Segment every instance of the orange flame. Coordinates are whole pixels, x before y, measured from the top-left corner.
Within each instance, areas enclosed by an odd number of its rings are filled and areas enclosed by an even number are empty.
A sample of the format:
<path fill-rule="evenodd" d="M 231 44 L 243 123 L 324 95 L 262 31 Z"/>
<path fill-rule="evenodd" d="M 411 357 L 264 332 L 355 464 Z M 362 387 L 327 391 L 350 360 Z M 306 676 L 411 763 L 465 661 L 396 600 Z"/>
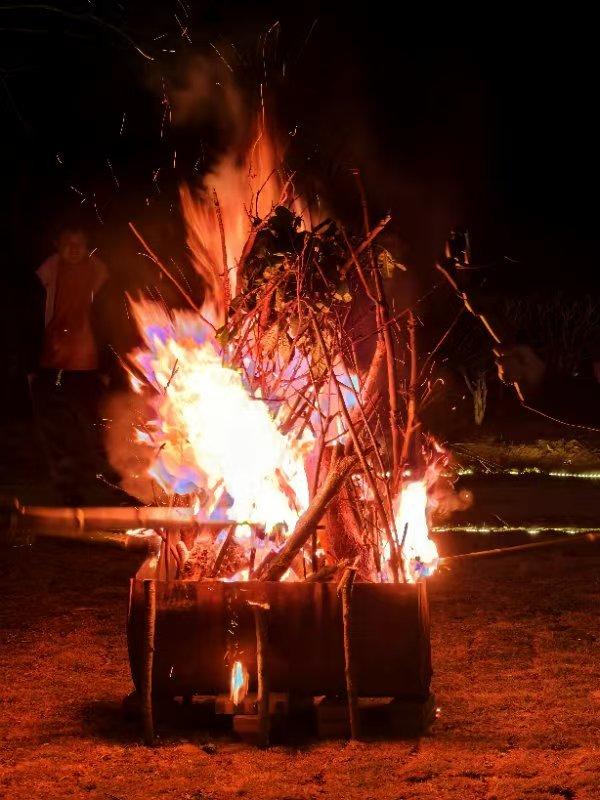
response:
<path fill-rule="evenodd" d="M 187 241 L 195 268 L 207 286 L 203 312 L 219 326 L 224 323 L 229 300 L 235 296 L 238 288 L 237 274 L 244 249 L 256 220 L 265 219 L 274 206 L 284 202 L 285 188 L 274 141 L 267 131 L 261 131 L 249 153 L 242 159 L 227 155 L 206 178 L 203 191 L 193 194 L 187 185 L 180 188 L 181 204 L 187 231 Z"/>

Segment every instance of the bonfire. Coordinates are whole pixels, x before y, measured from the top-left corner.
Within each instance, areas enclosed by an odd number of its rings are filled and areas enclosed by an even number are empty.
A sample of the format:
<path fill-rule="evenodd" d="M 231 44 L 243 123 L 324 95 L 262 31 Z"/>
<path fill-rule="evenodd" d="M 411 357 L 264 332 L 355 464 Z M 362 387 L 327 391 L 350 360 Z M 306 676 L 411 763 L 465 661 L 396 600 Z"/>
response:
<path fill-rule="evenodd" d="M 351 235 L 330 218 L 318 218 L 298 194 L 267 133 L 261 129 L 244 163 L 223 162 L 198 189 L 181 188 L 181 202 L 193 265 L 205 282 L 204 300 L 199 304 L 162 264 L 132 225 L 153 259 L 180 290 L 191 308 L 174 312 L 157 303 L 144 300 L 130 301 L 145 345 L 130 356 L 132 387 L 144 396 L 151 411 L 137 430 L 137 440 L 149 450 L 150 471 L 167 505 L 192 508 L 197 531 L 170 532 L 162 555 L 167 576 L 186 579 L 261 580 L 304 580 L 317 574 L 331 580 L 350 561 L 362 581 L 413 582 L 435 569 L 438 554 L 427 532 L 427 488 L 442 456 L 421 431 L 417 416 L 417 362 L 415 322 L 410 310 L 392 319 L 385 294 L 385 280 L 395 265 L 392 255 L 376 242 L 389 217 L 371 227 L 359 174 L 356 181 L 365 216 L 361 236 Z M 361 349 L 354 331 L 371 317 L 372 324 Z M 400 362 L 410 365 L 405 375 L 399 368 Z"/>
<path fill-rule="evenodd" d="M 245 733 L 256 723 L 260 742 L 268 738 L 270 707 L 269 672 L 275 693 L 346 696 L 352 736 L 358 733 L 358 697 L 394 697 L 399 715 L 428 725 L 433 708 L 427 604 L 423 581 L 438 565 L 437 549 L 429 536 L 429 491 L 446 462 L 446 454 L 421 428 L 418 411 L 424 365 L 418 363 L 416 321 L 411 309 L 391 315 L 385 283 L 398 265 L 377 239 L 391 219 L 387 216 L 372 226 L 360 177 L 356 172 L 357 199 L 363 210 L 363 228 L 358 235 L 316 211 L 301 197 L 266 131 L 260 128 L 246 160 L 226 160 L 197 188 L 181 187 L 181 202 L 191 260 L 205 287 L 199 299 L 163 264 L 134 223 L 129 224 L 148 255 L 182 295 L 188 307 L 176 310 L 147 299 L 129 299 L 143 344 L 126 361 L 132 386 L 145 410 L 135 425 L 135 440 L 153 483 L 155 505 L 113 509 L 20 509 L 20 518 L 33 527 L 76 538 L 85 530 L 87 539 L 144 550 L 148 557 L 132 582 L 128 632 L 131 665 L 148 743 L 153 740 L 152 693 L 177 696 L 216 694 L 217 708 L 228 708 Z M 257 686 L 259 714 L 240 712 L 250 687 Z M 269 658 L 269 627 L 277 631 L 276 656 Z M 326 707 L 320 717 L 325 736 L 332 731 Z M 305 673 L 293 668 L 301 658 L 314 664 Z M 356 625 L 352 624 L 353 591 L 359 596 Z"/>

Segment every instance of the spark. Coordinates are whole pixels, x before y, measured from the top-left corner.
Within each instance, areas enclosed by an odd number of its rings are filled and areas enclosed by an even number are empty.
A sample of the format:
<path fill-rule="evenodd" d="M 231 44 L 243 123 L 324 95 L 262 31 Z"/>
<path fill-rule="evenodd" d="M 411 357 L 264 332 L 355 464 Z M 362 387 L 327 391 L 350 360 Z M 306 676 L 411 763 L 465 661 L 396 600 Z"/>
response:
<path fill-rule="evenodd" d="M 120 184 L 115 174 L 111 161 L 107 157 L 106 161 L 114 181 L 118 189 L 119 187 L 120 189 Z"/>
<path fill-rule="evenodd" d="M 234 71 L 230 64 L 228 62 L 216 46 L 211 41 L 210 45 L 215 51 L 228 69 L 233 73 Z"/>

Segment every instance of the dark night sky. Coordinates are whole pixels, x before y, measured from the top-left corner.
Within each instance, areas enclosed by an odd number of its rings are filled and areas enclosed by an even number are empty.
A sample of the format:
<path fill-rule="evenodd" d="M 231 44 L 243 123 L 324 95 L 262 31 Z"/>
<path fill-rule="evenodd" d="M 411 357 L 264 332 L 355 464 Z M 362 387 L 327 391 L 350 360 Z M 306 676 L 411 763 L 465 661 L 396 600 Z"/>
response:
<path fill-rule="evenodd" d="M 268 52 L 278 117 L 287 129 L 299 126 L 294 146 L 298 163 L 319 173 L 329 187 L 329 203 L 338 213 L 351 216 L 355 208 L 345 169 L 359 164 L 365 177 L 374 214 L 392 208 L 402 258 L 418 271 L 426 272 L 451 225 L 468 225 L 482 260 L 507 255 L 523 261 L 527 276 L 542 272 L 558 284 L 567 280 L 584 288 L 595 277 L 597 256 L 596 189 L 600 175 L 594 102 L 598 71 L 593 48 L 581 38 L 569 39 L 557 21 L 553 37 L 539 29 L 498 36 L 494 44 L 489 26 L 476 35 L 434 37 L 425 27 L 376 7 L 355 12 L 279 3 L 243 5 L 194 3 L 189 21 L 193 47 L 183 41 L 175 16 L 184 19 L 181 0 L 120 4 L 111 2 L 54 4 L 76 12 L 96 7 L 98 17 L 122 28 L 158 59 L 153 64 L 143 59 L 122 36 L 102 25 L 20 6 L 15 12 L 0 7 L 1 82 L 3 184 L 1 191 L 3 235 L 2 270 L 31 269 L 47 247 L 52 225 L 67 208 L 80 203 L 72 185 L 89 197 L 83 208 L 95 220 L 94 195 L 106 238 L 117 237 L 126 219 L 145 214 L 145 197 L 159 210 L 179 178 L 190 178 L 202 148 L 199 130 L 169 131 L 160 139 L 160 74 L 175 76 L 187 54 L 209 41 L 233 40 L 250 63 L 245 77 L 250 84 L 260 68 L 256 38 L 279 19 L 279 36 Z M 150 178 L 160 165 L 163 195 L 159 198 Z M 174 148 L 179 152 L 177 174 L 171 169 Z M 286 62 L 286 81 L 275 79 Z M 119 182 L 117 189 L 107 158 Z"/>

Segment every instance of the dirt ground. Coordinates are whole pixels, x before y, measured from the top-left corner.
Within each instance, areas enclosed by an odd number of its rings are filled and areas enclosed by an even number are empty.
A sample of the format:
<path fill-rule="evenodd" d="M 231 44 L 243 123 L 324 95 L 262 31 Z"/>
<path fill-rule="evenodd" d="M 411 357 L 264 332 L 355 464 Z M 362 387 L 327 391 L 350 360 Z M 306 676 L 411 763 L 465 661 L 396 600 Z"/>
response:
<path fill-rule="evenodd" d="M 520 800 L 597 800 L 600 796 L 600 632 L 597 620 L 600 603 L 600 545 L 585 542 L 523 555 L 463 562 L 433 577 L 429 582 L 435 691 L 442 714 L 428 734 L 417 741 L 314 742 L 295 748 L 279 746 L 260 752 L 225 737 L 162 728 L 159 745 L 152 750 L 140 745 L 137 725 L 122 716 L 121 700 L 131 689 L 125 638 L 127 582 L 137 563 L 119 552 L 38 542 L 35 546 L 3 548 L 0 552 L 0 797 L 12 800 L 83 798 L 94 800 L 151 800 L 156 797 L 183 800 L 313 800 L 430 798 Z M 449 539 L 440 538 L 442 553 Z"/>
<path fill-rule="evenodd" d="M 435 693 L 442 713 L 428 734 L 417 741 L 309 742 L 300 747 L 275 746 L 265 752 L 249 748 L 229 737 L 162 726 L 157 748 L 142 747 L 137 724 L 124 718 L 121 699 L 131 691 L 125 631 L 129 577 L 134 574 L 138 561 L 117 551 L 39 541 L 33 546 L 8 546 L 0 537 L 0 798 L 10 800 L 85 798 L 92 800 L 230 800 L 407 800 L 414 798 L 476 800 L 598 800 L 600 796 L 600 543 L 580 542 L 503 557 L 457 562 L 429 579 Z M 599 518 L 600 486 L 590 481 L 474 479 L 463 484 L 475 492 L 475 505 L 460 521 L 487 522 L 530 520 L 588 525 Z M 52 502 L 37 448 L 14 447 L 15 456 L 0 466 L 1 493 L 30 502 Z M 441 555 L 532 541 L 524 535 L 439 534 Z M 24 431 L 14 427 L 11 439 L 20 444 Z"/>

